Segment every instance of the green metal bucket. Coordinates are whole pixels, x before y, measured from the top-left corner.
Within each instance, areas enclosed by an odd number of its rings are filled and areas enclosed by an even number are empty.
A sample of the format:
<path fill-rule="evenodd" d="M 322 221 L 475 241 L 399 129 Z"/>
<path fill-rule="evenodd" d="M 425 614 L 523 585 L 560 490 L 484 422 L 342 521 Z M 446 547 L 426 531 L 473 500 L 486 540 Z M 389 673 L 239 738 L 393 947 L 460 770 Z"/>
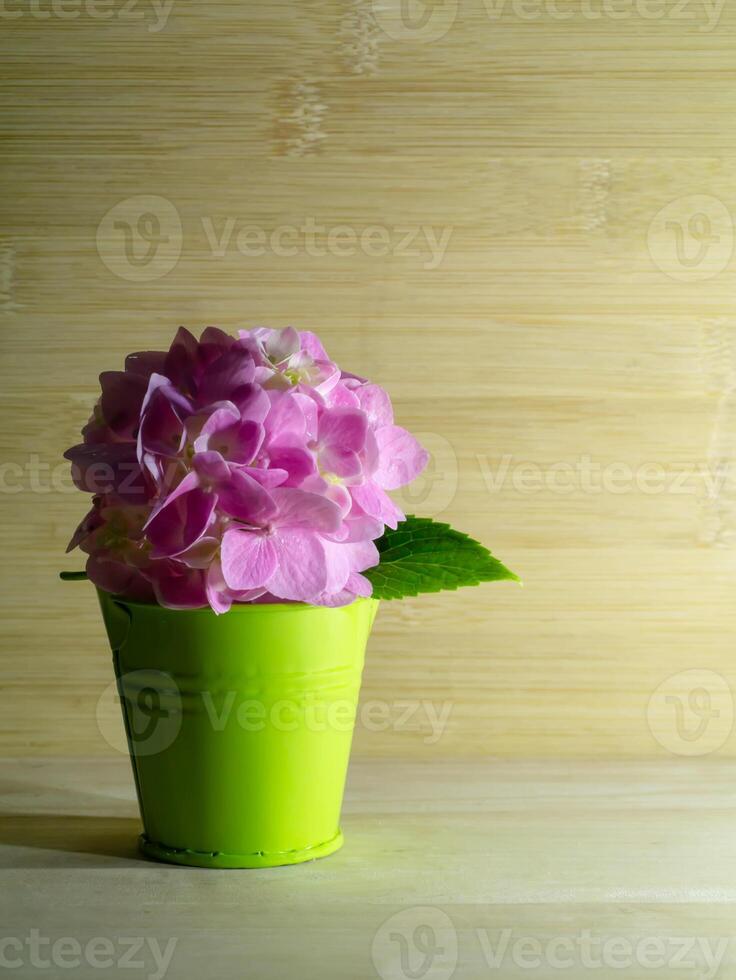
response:
<path fill-rule="evenodd" d="M 208 609 L 180 611 L 125 600 L 97 590 L 111 647 L 144 829 L 139 845 L 146 855 L 171 863 L 220 868 L 264 867 L 297 863 L 329 855 L 343 844 L 339 820 L 367 640 L 379 605 L 375 599 L 360 599 L 345 607 L 327 608 L 296 604 L 237 605 L 220 617 Z"/>

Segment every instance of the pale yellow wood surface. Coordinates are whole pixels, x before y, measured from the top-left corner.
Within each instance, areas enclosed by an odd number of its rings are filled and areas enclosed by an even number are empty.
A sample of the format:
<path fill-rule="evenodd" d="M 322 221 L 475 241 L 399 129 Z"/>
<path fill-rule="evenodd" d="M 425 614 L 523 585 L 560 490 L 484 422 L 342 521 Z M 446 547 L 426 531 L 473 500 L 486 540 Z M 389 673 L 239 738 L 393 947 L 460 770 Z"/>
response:
<path fill-rule="evenodd" d="M 736 447 L 736 321 L 732 218 L 736 205 L 733 111 L 736 8 L 705 4 L 636 5 L 591 2 L 598 19 L 566 0 L 530 16 L 511 3 L 436 3 L 429 16 L 448 18 L 442 37 L 403 37 L 392 0 L 375 12 L 368 0 L 175 3 L 165 23 L 141 0 L 130 20 L 115 1 L 102 21 L 72 2 L 44 20 L 20 0 L 2 20 L 3 225 L 0 240 L 0 395 L 3 667 L 0 748 L 17 754 L 112 754 L 96 723 L 96 705 L 111 676 L 103 633 L 90 588 L 56 582 L 68 536 L 85 506 L 81 496 L 62 491 L 59 454 L 74 441 L 94 399 L 96 374 L 120 365 L 127 350 L 165 345 L 177 326 L 287 324 L 318 330 L 339 362 L 390 387 L 400 421 L 423 435 L 435 456 L 433 472 L 405 502 L 419 513 L 441 516 L 483 539 L 525 579 L 524 590 L 506 584 L 383 607 L 370 648 L 363 700 L 388 702 L 391 724 L 358 728 L 356 754 L 651 757 L 695 751 L 733 756 L 736 484 L 729 471 Z M 153 207 L 169 240 L 149 266 L 130 266 L 109 210 L 143 194 L 148 200 L 122 220 Z M 313 248 L 302 234 L 256 257 L 237 250 L 237 234 L 249 226 L 271 233 L 310 222 L 322 227 Z M 353 238 L 378 225 L 389 254 L 345 248 L 345 225 Z M 607 469 L 607 489 L 592 491 L 578 472 L 588 462 Z M 435 713 L 451 708 L 440 738 L 428 740 L 427 701 Z M 572 492 L 558 492 L 555 464 L 576 466 Z M 35 459 L 47 469 L 36 482 L 6 465 L 25 467 Z M 166 275 L 164 258 L 177 243 L 179 215 L 181 256 Z M 426 229 L 447 249 L 432 257 Z M 703 472 L 726 476 L 710 493 Z M 407 700 L 416 705 L 413 718 L 399 725 Z"/>
<path fill-rule="evenodd" d="M 421 949 L 443 947 L 422 974 L 434 980 L 478 980 L 482 977 L 615 977 L 730 978 L 736 968 L 736 941 L 733 937 L 736 865 L 733 830 L 735 794 L 731 762 L 574 763 L 360 760 L 351 767 L 343 820 L 346 842 L 341 851 L 324 860 L 295 867 L 250 871 L 203 871 L 148 863 L 135 854 L 135 838 L 139 828 L 128 761 L 59 758 L 51 760 L 4 760 L 0 767 L 0 937 L 26 941 L 34 927 L 48 943 L 41 953 L 48 961 L 52 942 L 71 937 L 84 953 L 93 937 L 113 943 L 113 974 L 149 976 L 157 971 L 148 940 L 173 951 L 166 976 L 174 980 L 301 977 L 305 980 L 409 980 L 423 963 Z M 18 967 L 10 976 L 37 977 L 29 946 L 3 949 Z M 141 942 L 136 974 L 116 965 L 123 937 Z M 46 970 L 47 975 L 100 976 L 84 959 L 74 970 Z M 495 968 L 484 958 L 495 951 L 503 956 Z M 402 967 L 402 944 L 412 953 Z M 705 960 L 704 948 L 719 960 Z"/>

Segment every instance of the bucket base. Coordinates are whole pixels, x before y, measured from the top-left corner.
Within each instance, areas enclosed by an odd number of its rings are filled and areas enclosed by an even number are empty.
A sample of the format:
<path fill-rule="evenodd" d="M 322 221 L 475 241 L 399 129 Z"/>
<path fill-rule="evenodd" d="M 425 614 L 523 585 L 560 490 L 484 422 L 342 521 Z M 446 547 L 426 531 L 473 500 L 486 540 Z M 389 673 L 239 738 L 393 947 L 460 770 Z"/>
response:
<path fill-rule="evenodd" d="M 344 838 L 342 833 L 339 829 L 337 834 L 330 840 L 304 849 L 288 851 L 260 852 L 245 854 L 232 854 L 221 852 L 202 852 L 186 849 L 178 849 L 148 839 L 144 833 L 140 835 L 138 841 L 140 851 L 146 856 L 159 861 L 181 865 L 209 868 L 229 869 L 242 868 L 262 868 L 289 865 L 305 862 L 328 856 L 336 851 L 342 846 Z"/>

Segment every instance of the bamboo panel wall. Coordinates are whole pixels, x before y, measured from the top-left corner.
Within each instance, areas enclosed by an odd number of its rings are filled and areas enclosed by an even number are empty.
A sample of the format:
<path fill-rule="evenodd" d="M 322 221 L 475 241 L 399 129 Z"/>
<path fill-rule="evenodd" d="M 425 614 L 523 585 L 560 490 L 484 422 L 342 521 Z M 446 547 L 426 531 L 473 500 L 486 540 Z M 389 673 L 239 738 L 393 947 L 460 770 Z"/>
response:
<path fill-rule="evenodd" d="M 8 0 L 2 14 L 3 223 L 0 235 L 2 630 L 0 754 L 106 754 L 118 735 L 107 648 L 91 588 L 56 581 L 59 568 L 80 566 L 62 553 L 85 502 L 69 488 L 59 454 L 74 441 L 95 397 L 97 373 L 119 366 L 127 350 L 166 345 L 176 327 L 293 325 L 319 331 L 337 361 L 389 386 L 400 421 L 422 435 L 433 454 L 432 468 L 402 500 L 411 511 L 448 520 L 488 543 L 526 581 L 384 605 L 371 643 L 356 750 L 361 754 L 638 757 L 736 752 L 733 714 L 736 569 L 736 286 L 733 219 L 736 212 L 736 11 L 718 2 L 639 0 L 447 0 L 425 6 L 410 0 L 303 0 L 155 3 L 151 0 Z"/>

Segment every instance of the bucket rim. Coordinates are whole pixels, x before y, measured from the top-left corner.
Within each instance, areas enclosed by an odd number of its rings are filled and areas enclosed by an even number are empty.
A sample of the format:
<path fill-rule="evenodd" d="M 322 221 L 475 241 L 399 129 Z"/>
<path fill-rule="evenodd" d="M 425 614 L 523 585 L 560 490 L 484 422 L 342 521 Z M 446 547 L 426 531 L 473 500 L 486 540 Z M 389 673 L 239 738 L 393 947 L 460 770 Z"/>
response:
<path fill-rule="evenodd" d="M 249 602 L 241 603 L 233 602 L 228 612 L 219 615 L 227 615 L 231 613 L 243 614 L 247 611 L 271 612 L 275 613 L 346 609 L 367 603 L 377 603 L 381 600 L 372 597 L 357 597 L 353 602 L 338 606 L 323 606 L 300 602 L 261 603 Z M 189 613 L 194 614 L 203 613 L 215 614 L 210 606 L 182 609 L 170 608 L 155 602 L 148 602 L 129 599 L 124 596 L 112 593 L 96 587 L 97 592 L 118 604 L 138 609 L 160 610 L 169 613 Z"/>

